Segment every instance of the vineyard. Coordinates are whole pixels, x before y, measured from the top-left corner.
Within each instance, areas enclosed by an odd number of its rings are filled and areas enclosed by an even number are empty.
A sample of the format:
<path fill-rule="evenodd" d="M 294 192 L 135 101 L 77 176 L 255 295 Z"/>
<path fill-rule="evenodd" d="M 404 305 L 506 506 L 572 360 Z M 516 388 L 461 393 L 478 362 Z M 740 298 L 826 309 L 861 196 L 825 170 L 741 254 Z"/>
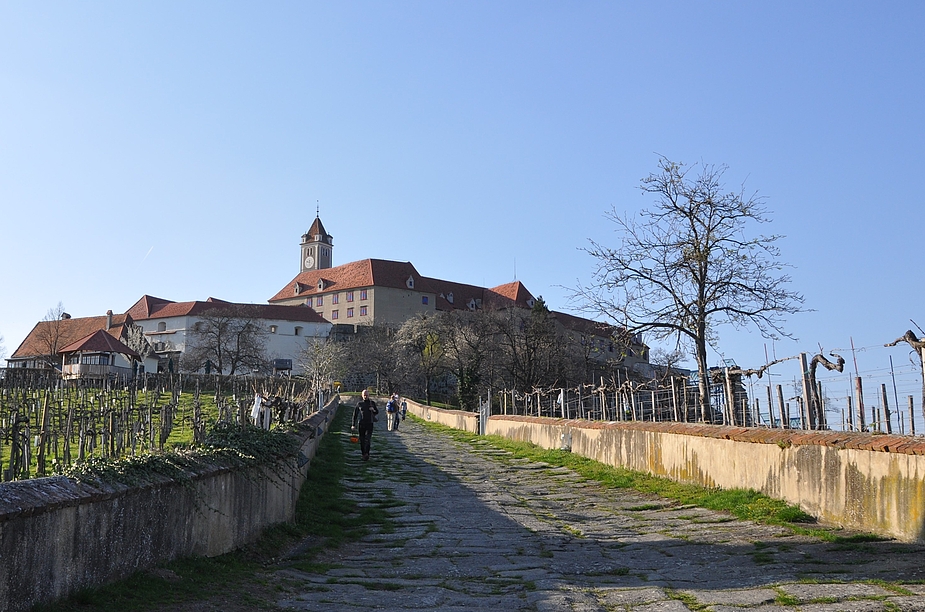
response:
<path fill-rule="evenodd" d="M 493 393 L 490 413 L 611 421 L 668 421 L 761 427 L 875 432 L 912 435 L 925 433 L 925 407 L 923 403 L 923 370 L 916 354 L 903 347 L 875 346 L 840 349 L 851 357 L 847 362 L 837 353 L 829 352 L 830 361 L 820 354 L 814 357 L 804 354 L 779 359 L 758 370 L 743 370 L 732 364 L 711 370 L 709 410 L 703 411 L 699 405 L 699 385 L 693 377 L 668 375 L 641 381 L 616 370 L 610 377 L 601 377 L 597 384 L 534 389 L 527 393 L 510 390 Z"/>
<path fill-rule="evenodd" d="M 209 429 L 219 423 L 248 424 L 255 392 L 262 392 L 274 423 L 298 421 L 317 408 L 318 400 L 302 380 L 276 377 L 229 377 L 186 375 L 163 375 L 99 382 L 93 385 L 77 381 L 63 381 L 56 375 L 37 370 L 5 370 L 0 381 L 0 481 L 27 479 L 63 473 L 68 467 L 92 458 L 122 458 L 191 447 L 203 441 Z"/>

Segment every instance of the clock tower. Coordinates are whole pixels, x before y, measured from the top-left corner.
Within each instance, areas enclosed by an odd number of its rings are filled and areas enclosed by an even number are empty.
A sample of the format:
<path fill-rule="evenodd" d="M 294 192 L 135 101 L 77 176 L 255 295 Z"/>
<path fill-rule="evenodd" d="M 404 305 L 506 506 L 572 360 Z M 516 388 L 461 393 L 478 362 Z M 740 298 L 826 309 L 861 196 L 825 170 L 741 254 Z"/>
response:
<path fill-rule="evenodd" d="M 308 231 L 301 238 L 301 249 L 300 272 L 332 268 L 333 237 L 325 231 L 319 216 L 316 211 L 316 218 Z"/>

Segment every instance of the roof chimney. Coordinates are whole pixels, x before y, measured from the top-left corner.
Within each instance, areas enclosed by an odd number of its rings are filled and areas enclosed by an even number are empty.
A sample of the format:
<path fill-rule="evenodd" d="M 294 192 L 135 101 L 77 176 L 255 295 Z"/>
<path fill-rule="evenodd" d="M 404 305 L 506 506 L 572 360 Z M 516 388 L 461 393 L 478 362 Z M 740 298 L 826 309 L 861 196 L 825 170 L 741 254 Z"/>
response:
<path fill-rule="evenodd" d="M 111 309 L 106 311 L 106 315 L 107 319 L 106 320 L 106 331 L 107 331 L 112 327 L 112 323 L 113 313 Z"/>

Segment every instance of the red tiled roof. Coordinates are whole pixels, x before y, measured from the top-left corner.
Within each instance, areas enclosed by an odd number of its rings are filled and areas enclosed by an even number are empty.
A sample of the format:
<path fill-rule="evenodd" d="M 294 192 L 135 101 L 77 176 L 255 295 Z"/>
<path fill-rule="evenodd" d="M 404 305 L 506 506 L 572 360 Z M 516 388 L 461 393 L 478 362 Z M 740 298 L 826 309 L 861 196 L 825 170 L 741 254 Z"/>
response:
<path fill-rule="evenodd" d="M 97 330 L 91 334 L 61 349 L 59 352 L 63 354 L 78 352 L 106 352 L 117 353 L 141 359 L 140 355 L 120 341 L 103 330 Z"/>
<path fill-rule="evenodd" d="M 482 287 L 427 277 L 426 281 L 428 285 L 436 295 L 436 310 L 443 311 L 468 309 L 468 305 L 472 300 L 476 300 L 480 308 L 484 305 L 486 290 Z"/>
<path fill-rule="evenodd" d="M 411 263 L 377 259 L 365 259 L 326 269 L 303 271 L 267 301 L 272 303 L 296 297 L 308 297 L 321 293 L 376 287 L 406 288 L 408 279 L 414 279 L 414 290 L 434 294 L 436 298 L 436 309 L 443 311 L 458 309 L 467 309 L 471 300 L 476 300 L 482 308 L 501 308 L 515 305 L 526 308 L 533 297 L 523 284 L 517 281 L 491 289 L 434 278 L 421 276 Z M 319 289 L 319 281 L 323 281 L 323 288 Z"/>
<path fill-rule="evenodd" d="M 376 259 L 366 259 L 338 266 L 319 270 L 308 270 L 299 274 L 275 295 L 267 301 L 274 302 L 299 296 L 310 296 L 335 290 L 340 291 L 374 287 L 390 287 L 404 289 L 409 278 L 413 278 L 415 290 L 433 293 L 427 279 L 421 276 L 411 263 Z M 319 291 L 319 281 L 323 281 L 324 288 Z M 294 289 L 297 284 L 300 289 L 298 295 Z"/>
<path fill-rule="evenodd" d="M 151 312 L 159 308 L 165 304 L 174 303 L 168 300 L 147 295 L 143 295 L 127 312 L 135 319 L 139 319 L 148 318 Z"/>
<path fill-rule="evenodd" d="M 175 302 L 145 295 L 130 308 L 128 312 L 134 320 L 146 320 L 156 318 L 165 318 L 187 316 L 195 316 L 212 309 L 227 307 L 247 307 L 255 318 L 316 323 L 326 323 L 326 320 L 312 309 L 304 306 L 291 306 L 268 304 L 238 304 L 210 297 L 207 301 Z"/>
<path fill-rule="evenodd" d="M 528 300 L 534 299 L 532 295 L 520 281 L 515 281 L 489 289 L 493 294 L 503 299 L 523 307 L 527 307 Z"/>
<path fill-rule="evenodd" d="M 98 330 L 106 330 L 107 316 L 103 316 L 65 319 L 50 321 L 39 321 L 12 355 L 10 359 L 20 359 L 48 355 L 48 340 L 57 337 L 58 352 L 63 347 L 89 335 Z M 125 328 L 134 321 L 128 313 L 112 315 L 112 325 L 108 331 L 109 336 L 121 338 L 124 334 Z"/>

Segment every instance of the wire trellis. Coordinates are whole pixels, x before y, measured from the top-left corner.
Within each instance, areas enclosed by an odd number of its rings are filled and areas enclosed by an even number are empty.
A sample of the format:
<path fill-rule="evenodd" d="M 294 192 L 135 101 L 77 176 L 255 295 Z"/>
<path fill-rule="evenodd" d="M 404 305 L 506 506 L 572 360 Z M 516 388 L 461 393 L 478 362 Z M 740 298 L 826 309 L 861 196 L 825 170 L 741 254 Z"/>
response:
<path fill-rule="evenodd" d="M 599 384 L 534 389 L 529 392 L 502 390 L 492 392 L 491 413 L 600 421 L 667 421 L 778 428 L 879 432 L 906 435 L 925 435 L 925 411 L 922 406 L 925 395 L 925 376 L 915 354 L 895 348 L 877 345 L 855 348 L 850 364 L 841 371 L 817 370 L 815 391 L 822 407 L 816 419 L 807 406 L 810 400 L 801 361 L 796 356 L 776 362 L 760 372 L 730 368 L 711 369 L 710 409 L 708 414 L 700 414 L 698 384 L 685 376 L 667 376 L 663 379 L 638 382 L 629 381 L 625 372 L 615 372 L 610 380 L 601 379 Z"/>
<path fill-rule="evenodd" d="M 165 450 L 169 446 L 196 444 L 204 440 L 207 429 L 218 422 L 242 424 L 248 422 L 255 391 L 261 391 L 268 400 L 264 405 L 272 408 L 275 422 L 298 421 L 317 409 L 317 402 L 327 399 L 311 393 L 307 382 L 294 378 L 272 377 L 227 377 L 173 374 L 131 378 L 112 378 L 89 383 L 85 381 L 63 381 L 49 371 L 8 369 L 0 372 L 0 480 L 7 481 L 59 473 L 68 466 L 95 457 L 118 458 Z"/>

